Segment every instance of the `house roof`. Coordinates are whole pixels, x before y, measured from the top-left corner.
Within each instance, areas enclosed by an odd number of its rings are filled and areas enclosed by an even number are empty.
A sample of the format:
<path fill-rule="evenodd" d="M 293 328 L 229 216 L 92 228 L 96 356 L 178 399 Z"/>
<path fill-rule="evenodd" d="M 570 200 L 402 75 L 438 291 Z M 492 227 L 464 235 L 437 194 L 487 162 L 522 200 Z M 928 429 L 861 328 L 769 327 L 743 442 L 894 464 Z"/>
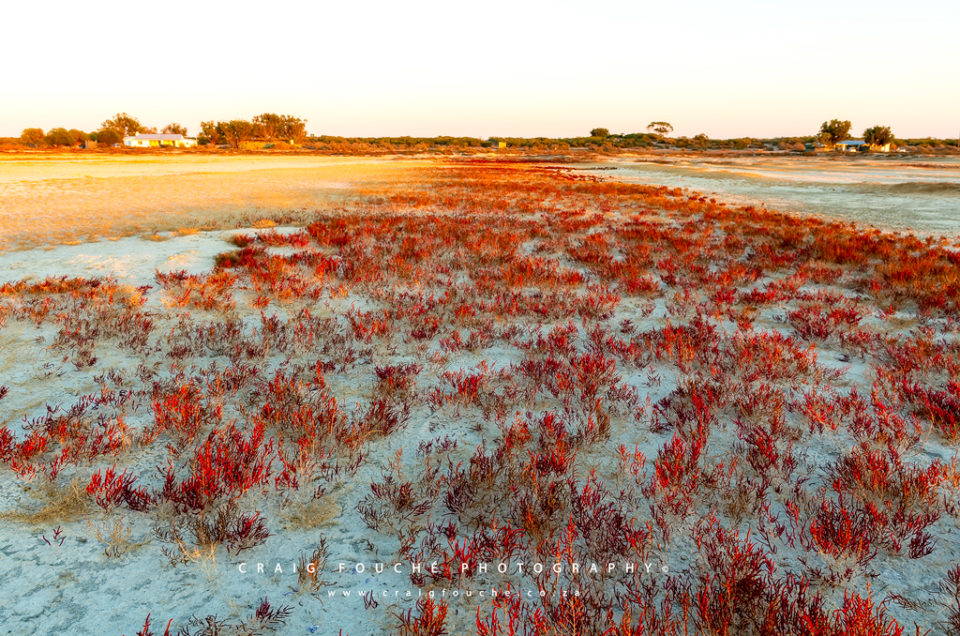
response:
<path fill-rule="evenodd" d="M 185 139 L 184 135 L 178 134 L 136 134 L 138 135 L 124 137 L 124 140 L 132 139 L 137 140 L 161 140 L 176 141 Z"/>
<path fill-rule="evenodd" d="M 867 145 L 865 141 L 859 140 L 850 139 L 839 142 L 838 141 L 838 145 L 852 145 L 856 146 L 863 145 Z"/>

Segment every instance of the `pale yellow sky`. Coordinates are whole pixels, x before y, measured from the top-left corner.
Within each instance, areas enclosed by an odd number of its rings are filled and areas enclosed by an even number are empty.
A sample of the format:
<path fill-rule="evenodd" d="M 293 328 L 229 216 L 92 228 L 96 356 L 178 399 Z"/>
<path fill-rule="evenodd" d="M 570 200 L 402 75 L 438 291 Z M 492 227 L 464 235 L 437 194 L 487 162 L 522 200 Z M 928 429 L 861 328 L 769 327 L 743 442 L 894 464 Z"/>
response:
<path fill-rule="evenodd" d="M 530 2 L 321 2 L 308 7 L 293 1 L 213 3 L 192 2 L 142 3 L 95 0 L 86 3 L 20 2 L 4 6 L 4 36 L 0 41 L 0 136 L 16 136 L 25 126 L 94 129 L 114 112 L 125 111 L 154 127 L 178 121 L 195 133 L 201 120 L 247 118 L 268 110 L 306 117 L 310 133 L 355 136 L 405 135 L 574 136 L 600 125 L 614 132 L 641 132 L 651 120 L 670 120 L 679 136 L 705 133 L 713 137 L 812 135 L 825 118 L 851 119 L 854 134 L 873 124 L 891 125 L 898 136 L 956 136 L 960 130 L 960 81 L 956 75 L 960 49 L 960 3 L 951 1 L 813 0 L 802 5 L 757 0 L 652 2 L 619 0 Z"/>

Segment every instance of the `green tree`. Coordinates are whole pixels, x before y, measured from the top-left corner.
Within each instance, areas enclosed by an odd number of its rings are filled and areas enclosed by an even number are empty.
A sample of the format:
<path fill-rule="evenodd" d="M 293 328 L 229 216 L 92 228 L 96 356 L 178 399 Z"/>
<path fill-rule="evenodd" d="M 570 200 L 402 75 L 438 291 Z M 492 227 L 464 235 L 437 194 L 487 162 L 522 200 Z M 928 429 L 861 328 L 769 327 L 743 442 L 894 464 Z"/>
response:
<path fill-rule="evenodd" d="M 606 128 L 599 127 L 591 130 L 589 135 L 592 137 L 609 137 L 610 135 L 609 130 Z"/>
<path fill-rule="evenodd" d="M 283 116 L 272 113 L 265 113 L 253 117 L 252 122 L 255 129 L 254 131 L 255 135 L 264 139 L 269 140 L 280 138 L 283 127 Z"/>
<path fill-rule="evenodd" d="M 161 131 L 165 134 L 179 134 L 185 136 L 187 135 L 187 128 L 179 123 L 171 123 L 164 127 Z"/>
<path fill-rule="evenodd" d="M 298 143 L 304 140 L 307 136 L 306 129 L 306 120 L 292 116 L 284 116 L 284 126 L 283 131 L 284 137 L 294 142 Z"/>
<path fill-rule="evenodd" d="M 654 121 L 647 125 L 647 130 L 657 133 L 658 135 L 662 137 L 668 134 L 674 130 L 672 126 L 669 122 L 661 121 Z"/>
<path fill-rule="evenodd" d="M 863 135 L 864 141 L 869 144 L 882 146 L 893 141 L 894 137 L 890 127 L 877 125 L 864 130 Z"/>
<path fill-rule="evenodd" d="M 847 120 L 842 120 L 834 119 L 827 122 L 823 122 L 820 128 L 819 136 L 823 143 L 830 147 L 847 138 L 851 127 L 851 122 Z"/>
<path fill-rule="evenodd" d="M 49 131 L 45 137 L 46 144 L 53 146 L 74 146 L 90 138 L 86 133 L 77 129 L 54 128 Z"/>
<path fill-rule="evenodd" d="M 103 122 L 101 126 L 101 130 L 114 130 L 122 139 L 122 137 L 135 135 L 146 130 L 144 126 L 135 118 L 124 112 L 115 115 L 112 119 L 108 119 Z"/>
<path fill-rule="evenodd" d="M 45 139 L 44 131 L 40 128 L 27 128 L 22 131 L 20 138 L 20 142 L 31 147 L 36 147 L 42 144 Z"/>
<path fill-rule="evenodd" d="M 242 120 L 232 120 L 228 122 L 218 122 L 217 127 L 218 132 L 226 142 L 235 148 L 239 148 L 242 142 L 253 138 L 257 128 L 250 121 Z"/>
<path fill-rule="evenodd" d="M 224 143 L 223 136 L 218 128 L 217 123 L 213 121 L 206 121 L 200 123 L 200 132 L 198 136 L 198 143 L 204 145 L 209 144 L 218 145 Z"/>
<path fill-rule="evenodd" d="M 272 113 L 264 113 L 253 117 L 252 122 L 254 129 L 254 136 L 269 140 L 287 140 L 297 142 L 301 141 L 306 135 L 305 125 L 307 121 L 291 115 L 283 115 Z"/>
<path fill-rule="evenodd" d="M 707 147 L 709 143 L 709 138 L 705 133 L 701 133 L 693 136 L 693 141 L 699 149 L 703 149 Z"/>
<path fill-rule="evenodd" d="M 109 146 L 113 146 L 117 144 L 122 143 L 123 139 L 122 135 L 115 130 L 111 129 L 102 129 L 96 133 L 96 140 L 100 145 Z"/>
<path fill-rule="evenodd" d="M 63 146 L 74 146 L 78 141 L 73 131 L 71 131 L 61 127 L 51 129 L 46 135 L 45 138 L 47 145 L 56 147 Z"/>

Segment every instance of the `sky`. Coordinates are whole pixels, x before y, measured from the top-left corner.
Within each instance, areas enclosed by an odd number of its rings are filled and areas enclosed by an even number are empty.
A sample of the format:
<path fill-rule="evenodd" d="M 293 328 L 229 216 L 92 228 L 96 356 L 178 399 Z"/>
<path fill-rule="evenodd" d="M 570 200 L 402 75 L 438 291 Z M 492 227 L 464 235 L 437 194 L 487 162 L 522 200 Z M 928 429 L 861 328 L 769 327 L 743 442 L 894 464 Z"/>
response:
<path fill-rule="evenodd" d="M 850 119 L 854 135 L 871 125 L 890 125 L 897 137 L 956 137 L 960 129 L 960 3 L 955 0 L 808 0 L 803 3 L 778 0 L 585 0 L 456 2 L 449 0 L 301 2 L 106 1 L 58 2 L 35 0 L 4 3 L 0 11 L 0 136 L 18 136 L 25 127 L 97 129 L 104 120 L 123 110 L 150 127 L 182 122 L 195 135 L 202 120 L 248 119 L 266 111 L 305 117 L 308 133 L 350 136 L 580 136 L 599 126 L 616 133 L 644 131 L 652 120 L 668 120 L 678 135 L 706 134 L 713 138 L 813 135 L 825 119 Z"/>

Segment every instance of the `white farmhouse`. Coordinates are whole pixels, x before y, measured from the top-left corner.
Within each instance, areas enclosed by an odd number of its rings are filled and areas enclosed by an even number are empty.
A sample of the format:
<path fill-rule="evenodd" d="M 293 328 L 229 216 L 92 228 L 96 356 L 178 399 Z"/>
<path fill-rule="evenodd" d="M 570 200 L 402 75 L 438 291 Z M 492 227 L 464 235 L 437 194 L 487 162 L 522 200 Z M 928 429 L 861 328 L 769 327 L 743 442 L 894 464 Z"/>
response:
<path fill-rule="evenodd" d="M 124 146 L 144 148 L 151 147 L 192 147 L 196 146 L 196 138 L 187 138 L 180 134 L 136 134 L 138 135 L 124 137 L 123 142 Z"/>

